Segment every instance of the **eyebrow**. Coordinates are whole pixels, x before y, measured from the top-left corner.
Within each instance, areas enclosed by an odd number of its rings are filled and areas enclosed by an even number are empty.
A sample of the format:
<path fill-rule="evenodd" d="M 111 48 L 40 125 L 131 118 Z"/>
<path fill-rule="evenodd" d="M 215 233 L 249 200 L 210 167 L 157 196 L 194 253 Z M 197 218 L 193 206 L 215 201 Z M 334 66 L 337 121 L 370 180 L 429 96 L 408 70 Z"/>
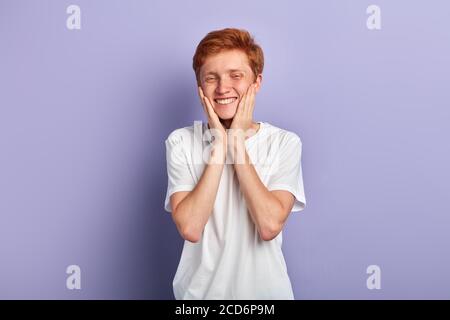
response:
<path fill-rule="evenodd" d="M 245 73 L 245 71 L 240 69 L 229 69 L 225 72 L 229 73 L 238 72 Z M 206 73 L 205 72 L 204 76 L 211 75 L 216 75 L 217 73 L 218 72 L 214 72 L 211 71 Z"/>

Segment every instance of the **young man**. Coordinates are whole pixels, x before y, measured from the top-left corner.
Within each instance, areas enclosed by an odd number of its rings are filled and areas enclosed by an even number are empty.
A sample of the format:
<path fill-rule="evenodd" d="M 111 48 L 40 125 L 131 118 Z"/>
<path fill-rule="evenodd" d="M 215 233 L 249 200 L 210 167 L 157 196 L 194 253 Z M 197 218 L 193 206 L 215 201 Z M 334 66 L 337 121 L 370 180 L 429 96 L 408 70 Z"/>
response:
<path fill-rule="evenodd" d="M 254 122 L 253 117 L 255 95 L 260 90 L 264 60 L 262 50 L 247 31 L 227 28 L 209 33 L 198 45 L 193 60 L 199 96 L 209 123 L 176 129 L 166 138 L 168 185 L 165 203 L 165 210 L 172 213 L 172 217 L 180 234 L 185 240 L 181 257 L 173 283 L 175 299 L 293 299 L 293 293 L 281 247 L 282 243 L 282 229 L 290 212 L 303 210 L 306 204 L 303 186 L 301 163 L 301 140 L 296 134 L 277 127 L 267 122 Z"/>

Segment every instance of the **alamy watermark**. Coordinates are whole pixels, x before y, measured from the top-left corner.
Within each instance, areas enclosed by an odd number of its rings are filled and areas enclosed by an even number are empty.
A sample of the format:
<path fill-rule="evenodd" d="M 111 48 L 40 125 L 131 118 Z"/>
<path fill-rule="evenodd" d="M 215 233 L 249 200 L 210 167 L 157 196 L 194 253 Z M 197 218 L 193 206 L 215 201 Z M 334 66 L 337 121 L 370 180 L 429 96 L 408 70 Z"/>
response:
<path fill-rule="evenodd" d="M 369 290 L 377 289 L 377 290 L 381 289 L 381 268 L 377 265 L 369 265 L 366 270 L 366 273 L 371 275 L 367 278 L 366 283 L 366 285 Z"/>
<path fill-rule="evenodd" d="M 69 15 L 66 20 L 66 25 L 67 29 L 72 30 L 80 30 L 81 28 L 81 8 L 77 5 L 72 4 L 67 7 L 66 12 Z"/>
<path fill-rule="evenodd" d="M 69 265 L 66 269 L 66 273 L 70 275 L 66 278 L 66 288 L 70 290 L 80 290 L 81 288 L 81 268 L 77 265 Z"/>
<path fill-rule="evenodd" d="M 371 5 L 367 7 L 366 12 L 366 13 L 371 15 L 366 19 L 366 25 L 369 30 L 380 30 L 381 28 L 381 10 L 379 6 L 375 5 Z"/>

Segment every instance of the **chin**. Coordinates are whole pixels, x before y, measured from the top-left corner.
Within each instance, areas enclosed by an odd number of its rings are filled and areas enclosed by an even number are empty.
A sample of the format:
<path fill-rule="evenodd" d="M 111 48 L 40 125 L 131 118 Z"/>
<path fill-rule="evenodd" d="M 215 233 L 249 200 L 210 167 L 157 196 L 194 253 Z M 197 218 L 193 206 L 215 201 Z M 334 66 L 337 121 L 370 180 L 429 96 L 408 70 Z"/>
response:
<path fill-rule="evenodd" d="M 230 120 L 234 118 L 234 114 L 230 115 L 219 115 L 219 119 L 224 120 Z"/>
<path fill-rule="evenodd" d="M 224 120 L 228 120 L 233 119 L 236 113 L 236 110 L 230 110 L 218 112 L 217 111 L 216 109 L 216 113 L 220 119 Z"/>

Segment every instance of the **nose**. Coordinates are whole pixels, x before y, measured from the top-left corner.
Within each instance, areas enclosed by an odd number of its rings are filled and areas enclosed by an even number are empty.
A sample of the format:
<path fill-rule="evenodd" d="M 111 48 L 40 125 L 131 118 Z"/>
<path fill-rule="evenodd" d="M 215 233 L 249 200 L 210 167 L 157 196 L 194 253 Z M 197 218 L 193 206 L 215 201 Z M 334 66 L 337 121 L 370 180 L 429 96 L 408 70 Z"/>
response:
<path fill-rule="evenodd" d="M 220 96 L 220 95 L 224 95 L 228 94 L 231 90 L 231 88 L 228 81 L 222 79 L 220 80 L 219 80 L 218 84 L 215 91 L 216 91 L 216 94 Z"/>

